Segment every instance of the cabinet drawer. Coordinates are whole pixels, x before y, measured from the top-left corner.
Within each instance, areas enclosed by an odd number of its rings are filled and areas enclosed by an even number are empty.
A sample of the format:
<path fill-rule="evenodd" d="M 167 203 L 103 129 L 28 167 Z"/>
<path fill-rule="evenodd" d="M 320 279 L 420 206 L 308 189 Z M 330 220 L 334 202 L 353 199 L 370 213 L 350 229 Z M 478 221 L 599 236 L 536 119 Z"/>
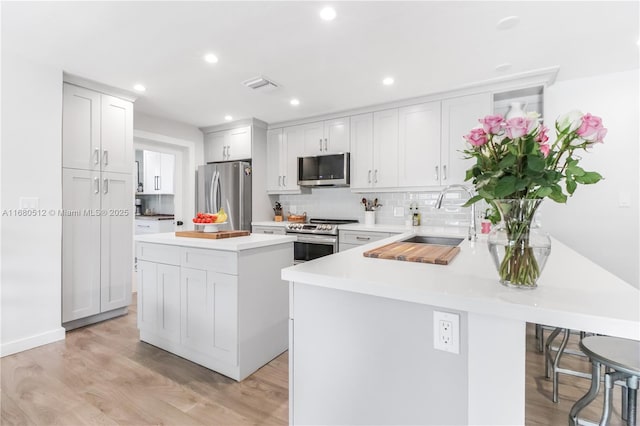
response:
<path fill-rule="evenodd" d="M 369 232 L 347 231 L 341 231 L 339 237 L 340 243 L 360 245 L 386 238 L 394 234 L 383 232 Z"/>
<path fill-rule="evenodd" d="M 237 253 L 233 252 L 220 251 L 192 248 L 185 248 L 182 255 L 181 263 L 182 267 L 219 272 L 228 274 L 237 275 Z"/>
<path fill-rule="evenodd" d="M 140 260 L 146 260 L 152 262 L 176 265 L 180 265 L 180 247 L 170 246 L 161 244 L 145 243 L 137 243 L 136 257 Z"/>
<path fill-rule="evenodd" d="M 152 220 L 135 220 L 135 234 L 144 234 L 159 233 L 160 231 L 159 222 Z"/>
<path fill-rule="evenodd" d="M 286 231 L 285 227 L 273 226 L 253 226 L 252 228 L 252 232 L 255 233 L 271 234 L 276 235 L 285 235 Z"/>

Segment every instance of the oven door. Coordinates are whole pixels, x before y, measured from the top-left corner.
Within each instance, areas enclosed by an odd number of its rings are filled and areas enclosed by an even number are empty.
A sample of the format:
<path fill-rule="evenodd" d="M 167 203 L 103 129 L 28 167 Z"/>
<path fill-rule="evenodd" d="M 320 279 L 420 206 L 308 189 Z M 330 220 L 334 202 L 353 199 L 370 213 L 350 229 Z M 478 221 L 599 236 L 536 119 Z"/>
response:
<path fill-rule="evenodd" d="M 321 235 L 296 234 L 298 239 L 294 243 L 294 264 L 305 262 L 336 253 L 338 249 L 337 240 L 337 236 Z"/>

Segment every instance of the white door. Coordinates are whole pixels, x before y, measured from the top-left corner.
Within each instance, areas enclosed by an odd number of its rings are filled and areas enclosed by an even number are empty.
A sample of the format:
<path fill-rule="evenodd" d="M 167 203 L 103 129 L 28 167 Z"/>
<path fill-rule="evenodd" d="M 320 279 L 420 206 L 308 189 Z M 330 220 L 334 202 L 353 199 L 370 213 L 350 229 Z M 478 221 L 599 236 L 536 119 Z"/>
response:
<path fill-rule="evenodd" d="M 178 343 L 180 340 L 180 267 L 173 265 L 157 264 L 157 296 L 158 294 L 157 329 L 159 335 L 171 341 Z"/>
<path fill-rule="evenodd" d="M 159 159 L 160 161 L 160 171 L 159 194 L 174 194 L 174 186 L 175 164 L 175 156 L 172 154 L 164 153 L 160 153 Z"/>
<path fill-rule="evenodd" d="M 133 103 L 107 95 L 101 95 L 102 99 L 101 126 L 102 170 L 111 172 L 128 173 L 132 173 L 132 167 L 134 154 L 133 149 Z"/>
<path fill-rule="evenodd" d="M 284 158 L 282 142 L 282 129 L 267 130 L 267 191 L 278 191 L 282 189 L 282 180 L 284 164 Z"/>
<path fill-rule="evenodd" d="M 180 279 L 181 296 L 180 300 L 181 306 L 181 343 L 188 348 L 203 353 L 207 353 L 207 351 L 213 344 L 213 319 L 211 314 L 213 302 L 212 298 L 214 294 L 208 289 L 207 282 L 207 272 L 203 270 L 199 270 L 182 267 Z"/>
<path fill-rule="evenodd" d="M 373 159 L 373 114 L 367 113 L 351 117 L 350 127 L 351 139 L 351 155 L 350 159 L 351 171 L 351 189 L 368 188 L 372 187 Z"/>
<path fill-rule="evenodd" d="M 63 144 L 62 159 L 63 167 L 90 170 L 99 170 L 102 153 L 100 149 L 100 111 L 101 107 L 100 94 L 93 91 L 65 83 L 63 87 L 63 113 L 62 136 Z"/>
<path fill-rule="evenodd" d="M 63 168 L 63 209 L 65 213 L 62 219 L 62 250 L 63 254 L 62 275 L 62 323 L 97 314 L 100 312 L 100 203 L 100 193 L 101 185 L 99 172 Z"/>
<path fill-rule="evenodd" d="M 142 260 L 138 260 L 137 265 L 137 277 L 136 281 L 137 289 L 137 316 L 139 329 L 156 333 L 158 332 L 158 305 L 160 301 L 158 277 L 158 264 L 151 262 Z"/>
<path fill-rule="evenodd" d="M 226 161 L 226 148 L 228 137 L 226 131 L 220 131 L 222 132 L 209 133 L 204 136 L 204 157 L 205 163 L 224 161 Z"/>
<path fill-rule="evenodd" d="M 325 153 L 336 153 L 349 152 L 350 148 L 350 124 L 349 117 L 337 118 L 339 119 L 328 120 L 324 122 L 324 149 Z"/>
<path fill-rule="evenodd" d="M 160 154 L 159 152 L 144 150 L 143 153 L 143 173 L 144 177 L 143 182 L 143 187 L 144 193 L 151 194 L 157 194 L 160 190 L 160 183 L 161 167 Z"/>
<path fill-rule="evenodd" d="M 399 110 L 399 186 L 403 187 L 439 185 L 440 170 L 440 130 L 441 122 L 440 101 L 404 107 Z"/>
<path fill-rule="evenodd" d="M 238 299 L 237 276 L 207 271 L 207 282 L 209 290 L 213 293 L 213 345 L 210 352 L 217 358 L 220 359 L 237 366 L 238 325 Z"/>
<path fill-rule="evenodd" d="M 398 187 L 398 109 L 391 109 L 373 113 L 373 139 L 374 143 L 373 164 L 372 181 L 374 187 Z"/>
<path fill-rule="evenodd" d="M 129 306 L 131 299 L 131 285 L 133 265 L 133 182 L 131 174 L 111 173 L 102 172 L 102 195 L 100 236 L 101 248 L 101 313 L 122 307 Z"/>
<path fill-rule="evenodd" d="M 252 138 L 251 131 L 251 126 L 248 126 L 239 128 L 228 131 L 229 135 L 226 155 L 228 160 L 242 160 L 251 159 L 252 154 L 251 147 L 251 142 Z"/>
<path fill-rule="evenodd" d="M 319 155 L 323 154 L 325 150 L 325 146 L 323 126 L 323 122 L 317 122 L 315 123 L 311 123 L 300 126 L 303 133 L 304 155 Z"/>
<path fill-rule="evenodd" d="M 283 180 L 283 188 L 286 190 L 297 190 L 300 188 L 297 183 L 298 177 L 298 157 L 304 156 L 304 126 L 295 126 L 293 127 L 285 128 L 283 131 L 283 145 L 286 155 L 284 164 L 285 164 Z"/>
<path fill-rule="evenodd" d="M 490 114 L 492 109 L 492 97 L 490 93 L 471 95 L 442 101 L 442 120 L 441 173 L 441 185 L 464 184 L 466 170 L 472 167 L 474 163 L 474 159 L 465 159 L 462 151 L 467 148 L 467 143 L 463 138 L 472 128 L 480 126 L 478 120 Z"/>

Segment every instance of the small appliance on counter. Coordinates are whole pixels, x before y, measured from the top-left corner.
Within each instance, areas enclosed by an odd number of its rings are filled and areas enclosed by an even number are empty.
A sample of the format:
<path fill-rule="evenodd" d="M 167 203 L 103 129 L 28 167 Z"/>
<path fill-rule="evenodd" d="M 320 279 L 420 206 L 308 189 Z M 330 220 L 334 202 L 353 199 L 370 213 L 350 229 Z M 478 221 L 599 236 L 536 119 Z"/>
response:
<path fill-rule="evenodd" d="M 142 215 L 144 211 L 143 207 L 143 203 L 142 199 L 138 198 L 136 198 L 135 201 L 135 215 L 137 216 Z"/>

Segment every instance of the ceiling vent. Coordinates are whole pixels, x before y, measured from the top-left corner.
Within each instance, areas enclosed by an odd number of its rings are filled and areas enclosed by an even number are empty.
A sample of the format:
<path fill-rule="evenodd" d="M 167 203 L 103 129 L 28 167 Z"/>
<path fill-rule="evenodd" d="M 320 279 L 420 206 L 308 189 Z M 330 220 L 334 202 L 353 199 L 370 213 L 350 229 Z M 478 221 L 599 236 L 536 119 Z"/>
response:
<path fill-rule="evenodd" d="M 258 76 L 247 80 L 242 83 L 244 85 L 250 88 L 256 90 L 265 91 L 271 91 L 279 87 L 278 85 L 272 81 L 262 76 Z"/>

